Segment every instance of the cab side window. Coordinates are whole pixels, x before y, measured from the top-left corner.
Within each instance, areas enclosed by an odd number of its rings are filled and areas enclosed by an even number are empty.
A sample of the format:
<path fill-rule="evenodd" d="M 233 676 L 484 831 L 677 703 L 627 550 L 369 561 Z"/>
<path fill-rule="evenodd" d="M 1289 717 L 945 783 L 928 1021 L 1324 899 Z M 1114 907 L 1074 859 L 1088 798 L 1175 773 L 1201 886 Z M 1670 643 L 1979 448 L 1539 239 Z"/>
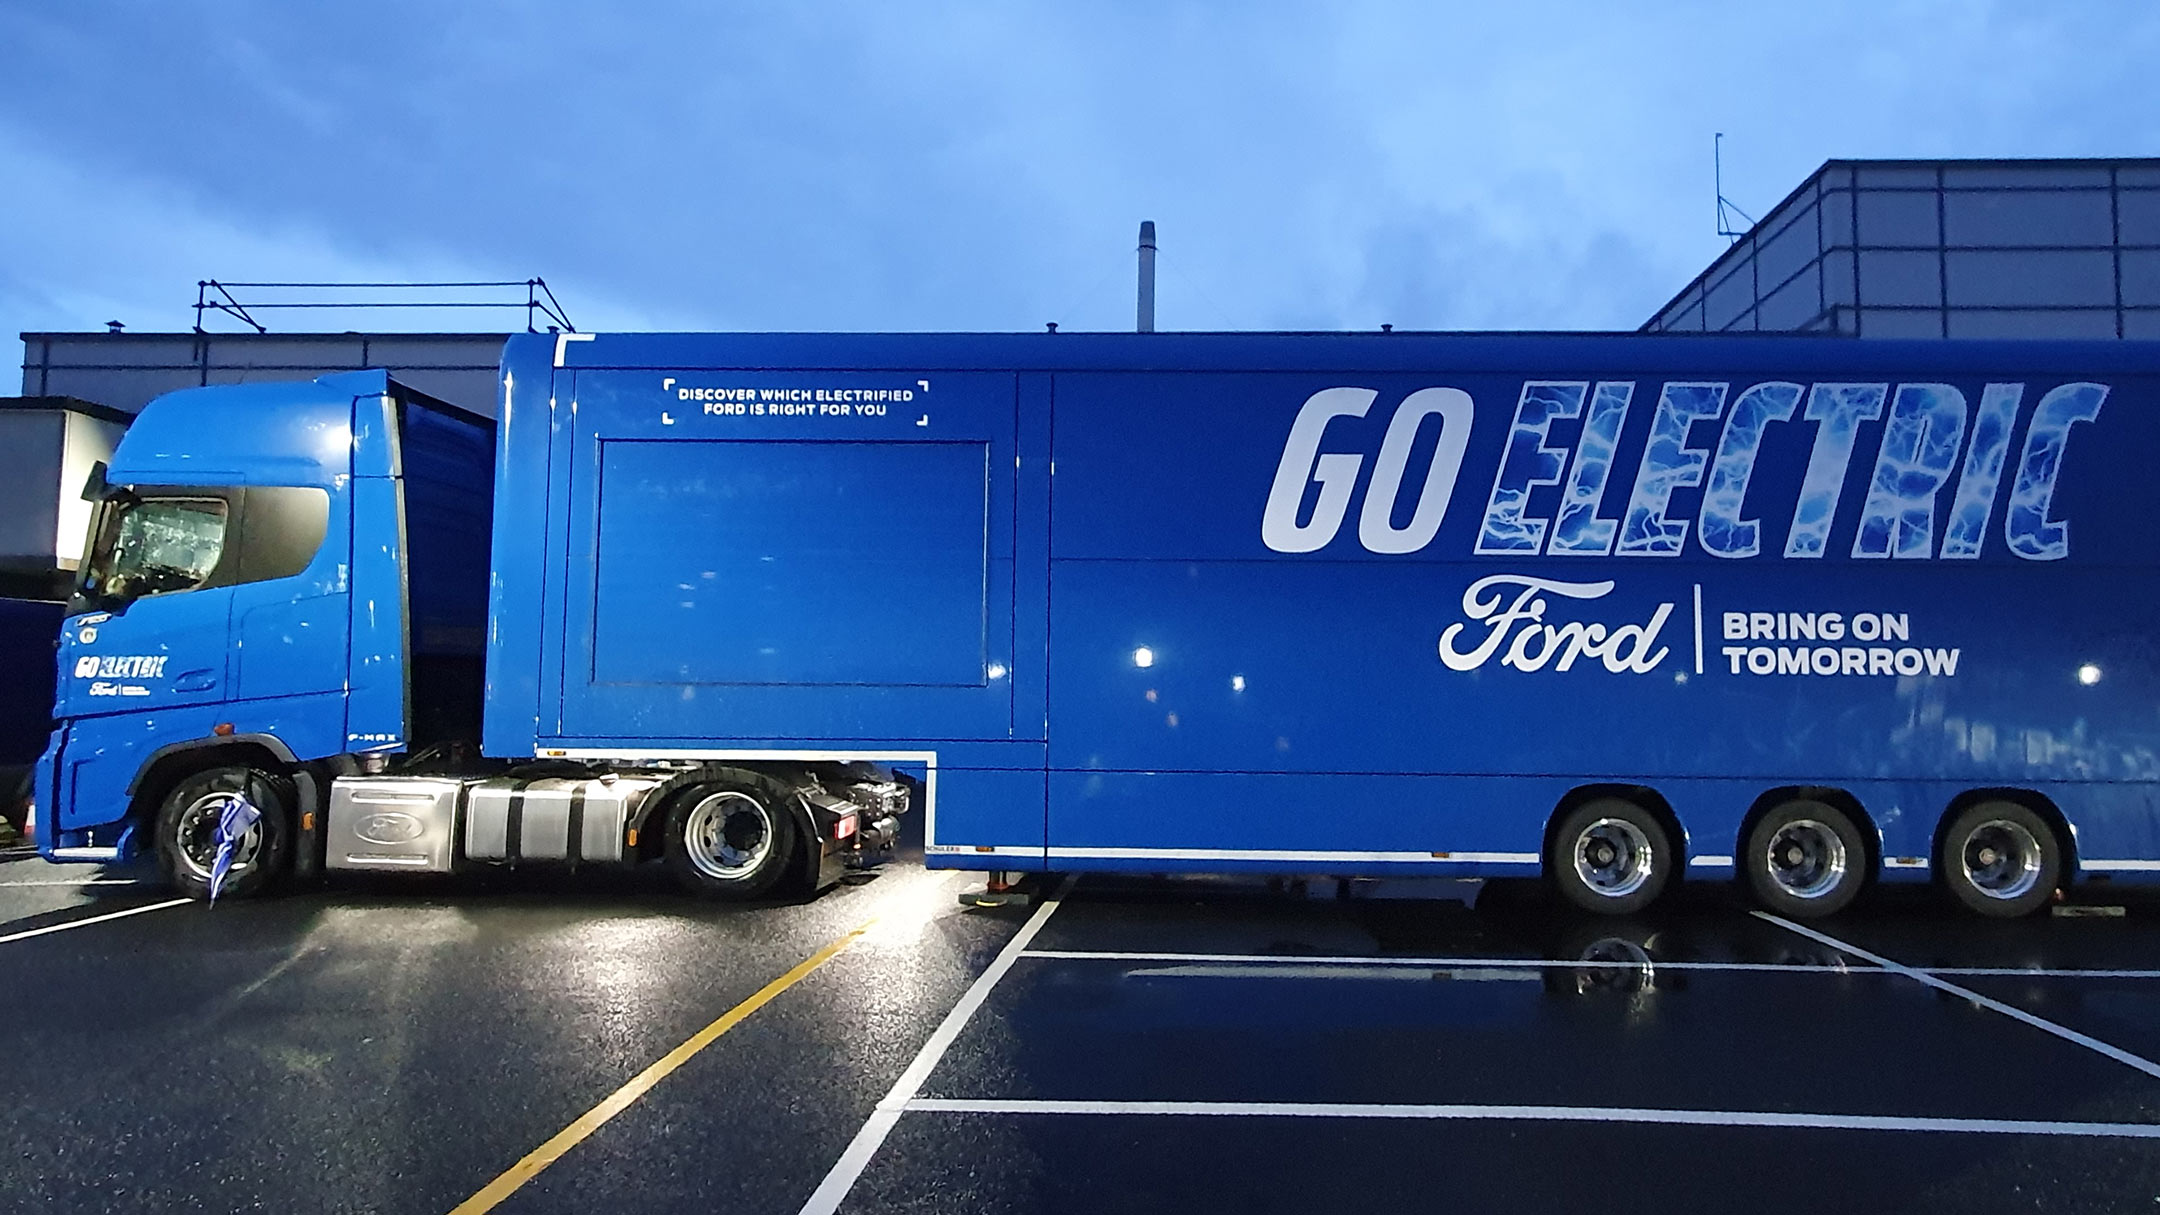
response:
<path fill-rule="evenodd" d="M 322 547 L 326 536 L 329 498 L 325 490 L 307 487 L 146 487 L 110 498 L 99 510 L 97 527 L 77 581 L 83 605 L 117 605 L 152 596 L 286 578 L 304 571 Z"/>

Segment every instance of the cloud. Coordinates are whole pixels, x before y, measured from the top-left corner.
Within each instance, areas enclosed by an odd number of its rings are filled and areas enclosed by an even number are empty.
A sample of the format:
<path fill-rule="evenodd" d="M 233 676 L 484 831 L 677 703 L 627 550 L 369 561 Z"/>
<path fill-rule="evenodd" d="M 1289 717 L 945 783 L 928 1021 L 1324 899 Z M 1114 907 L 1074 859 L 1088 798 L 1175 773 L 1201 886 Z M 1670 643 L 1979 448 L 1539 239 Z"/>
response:
<path fill-rule="evenodd" d="M 0 321 L 47 329 L 184 302 L 197 277 L 548 277 L 583 326 L 760 329 L 1129 328 L 1137 221 L 1162 225 L 1161 323 L 1169 328 L 1436 326 L 1634 327 L 1712 258 L 1710 132 L 1728 131 L 1726 193 L 1757 215 L 1831 156 L 2127 155 L 2153 149 L 2159 18 L 2113 4 L 1849 3 L 1791 9 L 1526 3 L 1503 6 L 931 3 L 709 6 L 436 5 L 400 0 L 333 9 L 229 0 L 183 7 L 90 3 L 0 11 L 0 154 L 35 218 L 0 235 Z"/>

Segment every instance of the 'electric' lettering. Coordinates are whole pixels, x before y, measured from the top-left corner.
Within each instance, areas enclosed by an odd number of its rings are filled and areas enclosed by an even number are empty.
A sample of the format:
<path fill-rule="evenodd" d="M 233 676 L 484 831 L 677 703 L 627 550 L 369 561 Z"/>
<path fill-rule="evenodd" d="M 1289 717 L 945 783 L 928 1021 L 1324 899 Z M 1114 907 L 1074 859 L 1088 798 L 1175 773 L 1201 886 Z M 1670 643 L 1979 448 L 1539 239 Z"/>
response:
<path fill-rule="evenodd" d="M 1673 381 L 1660 386 L 1631 482 L 1611 485 L 1612 468 L 1638 392 L 1633 381 L 1525 381 L 1499 450 L 1483 511 L 1469 520 L 1467 544 L 1477 555 L 1679 556 L 1691 532 L 1702 552 L 1721 558 L 1755 558 L 1764 552 L 1763 512 L 1778 526 L 1774 503 L 1750 502 L 1762 451 L 1782 427 L 1809 427 L 1806 463 L 1796 491 L 1788 478 L 1766 481 L 1792 496 L 1781 547 L 1784 558 L 1821 559 L 1846 505 L 1845 487 L 1856 456 L 1868 460 L 1866 488 L 1849 520 L 1852 558 L 1973 559 L 1982 556 L 1989 524 L 2001 510 L 2003 540 L 2013 555 L 2030 561 L 2059 560 L 2069 555 L 2069 522 L 2051 517 L 2054 494 L 2074 425 L 2098 420 L 2110 387 L 2084 382 L 2055 385 L 2035 404 L 2007 494 L 2003 476 L 2026 385 L 1987 383 L 1975 408 L 1961 388 L 1939 383 L 1760 382 L 1728 399 L 1728 383 Z M 1401 555 L 1425 551 L 1440 535 L 1472 437 L 1475 407 L 1467 392 L 1453 387 L 1419 388 L 1395 405 L 1384 428 L 1368 416 L 1381 393 L 1370 388 L 1334 387 L 1311 393 L 1291 424 L 1262 514 L 1261 539 L 1273 552 L 1316 553 L 1337 541 L 1364 482 L 1356 536 L 1366 552 Z M 1410 466 L 1420 435 L 1435 420 L 1438 434 L 1422 477 Z M 1880 419 L 1880 438 L 1872 454 L 1859 451 L 1863 432 Z M 1378 438 L 1369 479 L 1363 467 Z M 1406 505 L 1405 480 L 1419 486 Z"/>

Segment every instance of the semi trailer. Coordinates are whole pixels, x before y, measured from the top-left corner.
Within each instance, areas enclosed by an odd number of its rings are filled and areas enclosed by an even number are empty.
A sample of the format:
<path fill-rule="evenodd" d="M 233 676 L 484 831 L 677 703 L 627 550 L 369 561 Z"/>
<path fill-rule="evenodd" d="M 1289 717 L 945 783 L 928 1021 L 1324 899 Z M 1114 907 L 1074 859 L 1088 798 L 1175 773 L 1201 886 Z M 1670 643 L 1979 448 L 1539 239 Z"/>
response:
<path fill-rule="evenodd" d="M 2151 343 L 1921 342 L 1615 335 L 585 335 L 511 337 L 493 421 L 436 402 L 379 372 L 178 391 L 146 407 L 89 491 L 98 513 L 61 643 L 57 727 L 36 771 L 41 847 L 52 860 L 115 859 L 152 849 L 182 890 L 207 894 L 221 842 L 238 895 L 323 870 L 442 872 L 477 865 L 666 863 L 690 890 L 739 898 L 826 881 L 889 850 L 904 812 L 921 813 L 927 865 L 1007 872 L 1102 870 L 1361 876 L 1546 877 L 1582 908 L 1631 913 L 1683 882 L 1734 883 L 1784 914 L 1829 915 L 1875 883 L 1934 882 L 1981 915 L 2028 914 L 2069 883 L 2160 876 L 2157 533 L 2148 470 L 2160 448 L 2160 352 Z M 238 801 L 260 818 L 222 841 L 217 822 Z"/>

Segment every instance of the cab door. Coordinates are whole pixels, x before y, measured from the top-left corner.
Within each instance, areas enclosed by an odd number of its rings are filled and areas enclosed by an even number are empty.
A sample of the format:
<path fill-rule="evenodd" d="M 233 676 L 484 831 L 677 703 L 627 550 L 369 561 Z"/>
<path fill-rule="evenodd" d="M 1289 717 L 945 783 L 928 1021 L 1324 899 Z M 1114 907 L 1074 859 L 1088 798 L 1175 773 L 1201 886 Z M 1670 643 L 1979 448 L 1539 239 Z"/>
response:
<path fill-rule="evenodd" d="M 316 695 L 342 696 L 347 677 L 348 602 L 346 549 L 350 532 L 342 517 L 349 500 L 312 487 L 250 487 L 241 491 L 240 554 L 234 578 L 229 673 L 233 700 L 256 700 Z M 326 544 L 326 536 L 340 537 L 337 544 Z"/>
<path fill-rule="evenodd" d="M 229 698 L 227 671 L 233 579 L 239 566 L 235 530 L 237 492 L 215 487 L 142 487 L 100 505 L 78 595 L 78 611 L 63 624 L 54 715 L 67 745 L 52 773 L 58 787 L 40 789 L 52 811 L 53 838 L 120 820 L 127 808 L 124 786 L 151 752 L 176 735 L 208 733 L 210 708 Z"/>

